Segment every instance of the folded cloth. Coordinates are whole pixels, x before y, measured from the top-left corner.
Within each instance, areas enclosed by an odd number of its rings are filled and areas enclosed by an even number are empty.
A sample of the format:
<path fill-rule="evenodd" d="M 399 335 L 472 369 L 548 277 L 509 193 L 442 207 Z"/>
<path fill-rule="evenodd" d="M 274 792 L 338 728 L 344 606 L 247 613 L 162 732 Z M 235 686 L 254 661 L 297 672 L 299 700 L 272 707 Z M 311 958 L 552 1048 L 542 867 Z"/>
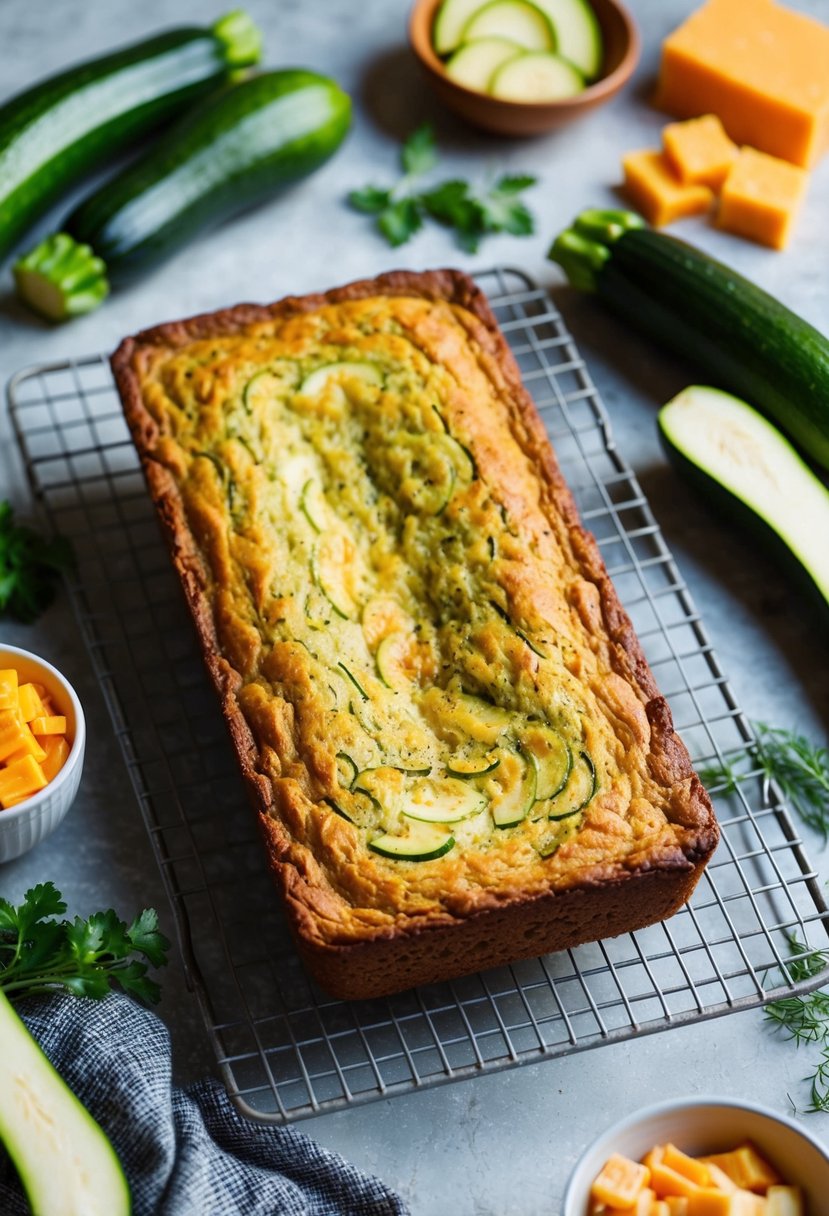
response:
<path fill-rule="evenodd" d="M 183 1089 L 172 1086 L 170 1038 L 160 1019 L 125 996 L 113 993 L 100 1002 L 58 994 L 28 998 L 16 1008 L 54 1066 L 108 1135 L 122 1163 L 131 1190 L 134 1216 L 350 1216 L 406 1216 L 408 1208 L 390 1189 L 293 1129 L 256 1124 L 243 1118 L 230 1103 L 222 1086 L 209 1079 Z M 29 1210 L 10 1161 L 0 1148 L 0 1213 L 4 1216 L 26 1216 Z"/>

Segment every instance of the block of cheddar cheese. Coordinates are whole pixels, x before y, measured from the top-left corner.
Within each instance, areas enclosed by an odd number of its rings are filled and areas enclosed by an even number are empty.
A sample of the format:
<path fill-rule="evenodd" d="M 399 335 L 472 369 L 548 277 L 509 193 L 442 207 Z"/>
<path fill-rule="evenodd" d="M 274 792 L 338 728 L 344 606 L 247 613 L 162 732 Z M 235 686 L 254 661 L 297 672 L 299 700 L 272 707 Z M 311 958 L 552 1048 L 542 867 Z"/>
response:
<path fill-rule="evenodd" d="M 624 180 L 623 191 L 637 209 L 654 227 L 661 227 L 681 218 L 706 212 L 712 206 L 713 194 L 705 185 L 684 185 L 675 174 L 664 153 L 658 150 L 641 150 L 626 155 L 623 159 Z"/>
<path fill-rule="evenodd" d="M 656 104 L 682 119 L 712 113 L 718 115 L 731 139 L 805 167 L 813 166 L 829 146 L 829 27 L 818 20 L 793 11 L 771 0 L 708 0 L 663 42 Z"/>
<path fill-rule="evenodd" d="M 751 148 L 742 148 L 726 179 L 721 190 L 717 224 L 720 228 L 776 249 L 783 249 L 788 242 L 808 184 L 809 176 L 804 169 Z"/>

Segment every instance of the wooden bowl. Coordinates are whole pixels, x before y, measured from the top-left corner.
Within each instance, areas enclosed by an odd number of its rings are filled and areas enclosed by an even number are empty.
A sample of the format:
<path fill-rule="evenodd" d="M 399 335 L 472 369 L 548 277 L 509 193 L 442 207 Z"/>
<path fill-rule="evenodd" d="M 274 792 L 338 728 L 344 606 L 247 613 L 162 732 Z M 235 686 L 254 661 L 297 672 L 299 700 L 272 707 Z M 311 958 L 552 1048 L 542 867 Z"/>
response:
<path fill-rule="evenodd" d="M 601 77 L 574 97 L 550 102 L 528 103 L 503 100 L 464 87 L 449 77 L 432 44 L 432 28 L 441 0 L 415 0 L 409 19 L 409 38 L 412 49 L 435 92 L 444 104 L 474 126 L 496 134 L 516 137 L 537 135 L 564 125 L 611 99 L 629 80 L 639 60 L 640 42 L 637 27 L 627 9 L 617 0 L 590 0 L 603 35 L 604 57 Z"/>

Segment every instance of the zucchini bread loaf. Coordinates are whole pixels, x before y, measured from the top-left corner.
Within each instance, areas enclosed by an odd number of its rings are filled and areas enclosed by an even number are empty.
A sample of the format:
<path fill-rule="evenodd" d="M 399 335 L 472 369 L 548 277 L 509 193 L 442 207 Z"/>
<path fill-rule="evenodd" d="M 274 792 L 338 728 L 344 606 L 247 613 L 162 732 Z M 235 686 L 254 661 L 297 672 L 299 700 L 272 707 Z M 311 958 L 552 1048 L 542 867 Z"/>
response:
<path fill-rule="evenodd" d="M 221 703 L 301 957 L 325 990 L 348 999 L 368 997 L 629 931 L 669 916 L 688 898 L 718 840 L 717 822 L 589 533 L 583 529 L 539 418 L 483 295 L 466 275 L 396 273 L 267 307 L 247 306 L 156 328 L 124 341 L 112 361 L 124 408 Z"/>

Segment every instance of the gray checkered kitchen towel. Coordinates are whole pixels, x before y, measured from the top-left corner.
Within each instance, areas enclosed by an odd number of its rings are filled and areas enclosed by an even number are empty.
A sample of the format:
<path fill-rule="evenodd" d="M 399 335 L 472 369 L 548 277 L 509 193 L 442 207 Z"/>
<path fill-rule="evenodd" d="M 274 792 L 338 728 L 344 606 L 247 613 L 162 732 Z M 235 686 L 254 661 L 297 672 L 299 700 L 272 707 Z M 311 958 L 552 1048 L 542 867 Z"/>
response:
<path fill-rule="evenodd" d="M 169 1035 L 158 1017 L 126 997 L 114 994 L 101 1001 L 84 1000 L 59 994 L 22 1001 L 17 1010 L 56 1068 L 108 1135 L 120 1157 L 131 1188 L 135 1216 L 406 1216 L 407 1208 L 391 1190 L 292 1129 L 261 1126 L 240 1118 L 217 1081 L 202 1081 L 183 1090 L 172 1085 Z M 26 1216 L 29 1210 L 10 1163 L 0 1147 L 0 1216 Z"/>

